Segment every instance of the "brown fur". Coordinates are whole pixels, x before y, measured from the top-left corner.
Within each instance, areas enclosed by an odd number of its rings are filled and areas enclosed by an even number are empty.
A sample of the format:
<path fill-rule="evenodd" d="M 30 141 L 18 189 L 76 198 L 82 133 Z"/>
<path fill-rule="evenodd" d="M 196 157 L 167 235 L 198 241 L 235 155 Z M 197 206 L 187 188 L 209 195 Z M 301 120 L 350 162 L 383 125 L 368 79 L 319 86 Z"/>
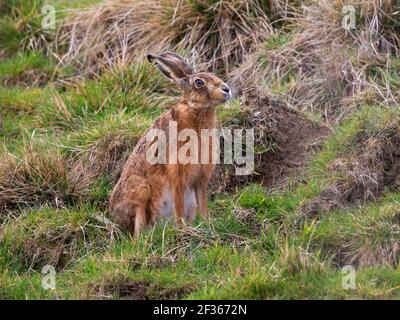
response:
<path fill-rule="evenodd" d="M 185 192 L 194 190 L 197 209 L 203 216 L 207 216 L 207 187 L 215 166 L 214 164 L 183 164 L 169 164 L 167 159 L 167 164 L 150 164 L 146 159 L 146 152 L 151 144 L 145 136 L 141 138 L 127 162 L 121 176 L 112 193 L 110 200 L 110 212 L 118 223 L 137 237 L 144 226 L 154 223 L 160 215 L 160 211 L 167 192 L 172 194 L 176 217 L 179 224 L 184 219 L 185 213 L 190 208 L 185 208 Z M 165 131 L 167 140 L 167 151 L 169 146 L 168 128 L 170 121 L 176 121 L 178 134 L 182 129 L 192 129 L 196 131 L 199 138 L 201 129 L 215 129 L 217 125 L 215 106 L 226 101 L 230 98 L 229 88 L 223 81 L 213 74 L 209 73 L 196 73 L 188 66 L 184 60 L 175 54 L 167 52 L 158 56 L 148 55 L 149 61 L 154 63 L 160 71 L 179 86 L 183 92 L 183 96 L 178 104 L 159 117 L 150 129 L 156 128 Z M 188 220 L 194 220 L 196 208 L 192 207 L 188 216 Z M 200 78 L 205 84 L 198 88 L 194 82 Z M 178 150 L 185 142 L 178 141 Z M 212 140 L 210 139 L 208 148 L 212 149 Z M 201 149 L 199 149 L 199 159 L 201 159 Z"/>

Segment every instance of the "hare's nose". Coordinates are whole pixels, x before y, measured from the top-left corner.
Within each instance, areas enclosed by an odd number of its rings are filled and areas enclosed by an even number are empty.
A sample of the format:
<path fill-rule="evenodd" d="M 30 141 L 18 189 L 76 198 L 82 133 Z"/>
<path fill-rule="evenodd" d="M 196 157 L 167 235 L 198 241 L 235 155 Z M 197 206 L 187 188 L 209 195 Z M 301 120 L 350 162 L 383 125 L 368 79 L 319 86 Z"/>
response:
<path fill-rule="evenodd" d="M 230 88 L 226 86 L 227 87 L 222 87 L 221 90 L 228 94 L 230 93 Z"/>

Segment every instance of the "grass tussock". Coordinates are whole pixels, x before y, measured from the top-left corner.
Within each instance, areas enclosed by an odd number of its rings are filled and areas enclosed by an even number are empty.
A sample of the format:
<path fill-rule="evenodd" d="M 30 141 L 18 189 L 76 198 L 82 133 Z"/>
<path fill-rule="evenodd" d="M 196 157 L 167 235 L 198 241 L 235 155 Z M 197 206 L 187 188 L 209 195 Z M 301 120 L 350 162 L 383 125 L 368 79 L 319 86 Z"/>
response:
<path fill-rule="evenodd" d="M 114 116 L 107 117 L 102 121 L 95 125 L 70 134 L 65 141 L 63 149 L 70 158 L 77 159 L 82 162 L 93 177 L 104 178 L 112 184 L 116 183 L 125 163 L 136 143 L 151 123 L 146 117 L 135 116 L 131 116 L 124 114 L 118 114 Z"/>
<path fill-rule="evenodd" d="M 399 240 L 399 230 L 398 223 L 399 219 L 398 202 L 398 194 L 392 193 L 384 197 L 380 202 L 363 206 L 346 213 L 340 210 L 336 212 L 323 215 L 319 223 L 315 225 L 314 232 L 314 237 L 310 244 L 319 248 L 323 248 L 323 251 L 333 256 L 333 263 L 340 266 L 351 265 L 356 267 L 377 266 L 398 267 L 400 261 Z"/>
<path fill-rule="evenodd" d="M 58 207 L 62 207 L 79 200 L 83 196 L 91 181 L 90 176 L 80 164 L 72 162 L 61 154 L 58 150 L 51 148 L 32 146 L 28 146 L 20 157 L 9 153 L 3 153 L 0 168 L 0 205 L 2 211 L 12 209 L 22 206 L 36 206 L 50 203 Z"/>
<path fill-rule="evenodd" d="M 0 56 L 10 57 L 19 52 L 42 51 L 47 52 L 51 51 L 54 34 L 42 28 L 42 20 L 43 18 L 42 9 L 45 3 L 45 0 L 2 0 L 0 3 L 0 7 L 2 10 L 0 14 Z"/>
<path fill-rule="evenodd" d="M 242 66 L 230 74 L 238 85 L 257 83 L 268 86 L 274 92 L 284 97 L 288 104 L 298 109 L 314 112 L 316 110 L 330 120 L 339 121 L 349 115 L 354 109 L 354 104 L 381 102 L 397 105 L 398 79 L 398 72 L 396 60 L 399 54 L 398 27 L 395 21 L 398 20 L 399 3 L 395 1 L 377 1 L 347 2 L 319 1 L 317 5 L 314 1 L 304 8 L 304 12 L 296 15 L 291 21 L 292 25 L 291 31 L 283 35 L 268 38 L 255 54 L 249 56 Z M 355 29 L 347 29 L 342 26 L 343 17 L 342 9 L 345 4 L 354 4 L 356 14 Z"/>
<path fill-rule="evenodd" d="M 51 101 L 42 108 L 41 122 L 43 126 L 50 126 L 57 129 L 66 130 L 76 129 L 104 118 L 112 114 L 123 113 L 134 115 L 144 113 L 149 115 L 156 114 L 174 100 L 170 97 L 165 99 L 165 94 L 168 92 L 165 86 L 165 82 L 160 81 L 160 75 L 147 64 L 133 64 L 135 65 L 115 67 L 94 80 L 85 81 L 82 79 L 75 79 L 68 85 L 68 89 L 64 92 L 59 92 L 55 91 Z"/>
<path fill-rule="evenodd" d="M 330 176 L 337 178 L 310 203 L 304 208 L 305 212 L 313 215 L 321 211 L 331 211 L 344 208 L 349 206 L 379 199 L 384 192 L 399 190 L 400 184 L 399 178 L 400 174 L 400 154 L 399 117 L 396 111 L 387 111 L 377 108 L 365 108 L 361 115 L 367 118 L 361 119 L 361 125 L 348 142 L 347 146 L 326 166 Z"/>
<path fill-rule="evenodd" d="M 222 67 L 222 73 L 231 70 L 242 61 L 243 57 L 274 32 L 270 22 L 260 2 L 255 0 L 215 1 L 177 1 L 173 0 L 153 1 L 140 1 L 132 0 L 118 1 L 108 0 L 77 15 L 71 22 L 67 32 L 64 36 L 68 42 L 69 49 L 64 59 L 71 60 L 92 71 L 97 71 L 100 66 L 111 66 L 117 63 L 126 63 L 136 59 L 144 52 L 158 52 L 167 48 L 185 53 L 204 68 L 215 70 Z"/>
<path fill-rule="evenodd" d="M 2 240 L 0 264 L 4 267 L 14 270 L 22 270 L 30 272 L 41 268 L 46 265 L 52 265 L 58 272 L 68 268 L 86 255 L 102 252 L 112 244 L 114 240 L 121 235 L 117 227 L 103 215 L 99 212 L 93 213 L 87 208 L 72 211 L 62 210 L 57 210 L 48 207 L 44 207 L 38 210 L 27 211 L 4 228 Z"/>

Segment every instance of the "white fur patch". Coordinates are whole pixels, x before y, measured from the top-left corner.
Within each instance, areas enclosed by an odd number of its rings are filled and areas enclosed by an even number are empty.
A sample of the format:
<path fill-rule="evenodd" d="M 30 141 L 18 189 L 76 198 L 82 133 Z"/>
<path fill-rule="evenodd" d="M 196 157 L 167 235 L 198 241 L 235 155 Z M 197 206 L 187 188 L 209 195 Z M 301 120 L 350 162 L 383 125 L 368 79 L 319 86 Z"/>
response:
<path fill-rule="evenodd" d="M 172 191 L 168 185 L 165 189 L 160 203 L 159 214 L 162 218 L 170 219 L 175 211 L 175 207 L 174 202 Z M 184 204 L 185 212 L 184 214 L 186 219 L 193 219 L 197 205 L 194 189 L 186 189 L 184 193 Z"/>

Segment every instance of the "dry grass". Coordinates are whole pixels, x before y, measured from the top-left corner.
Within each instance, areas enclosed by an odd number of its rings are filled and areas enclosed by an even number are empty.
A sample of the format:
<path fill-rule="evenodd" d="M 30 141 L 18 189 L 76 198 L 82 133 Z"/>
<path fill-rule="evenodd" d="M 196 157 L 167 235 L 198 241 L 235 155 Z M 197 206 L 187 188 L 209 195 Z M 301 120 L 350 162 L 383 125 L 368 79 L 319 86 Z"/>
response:
<path fill-rule="evenodd" d="M 0 166 L 0 210 L 14 209 L 20 206 L 35 206 L 50 203 L 56 207 L 62 207 L 80 199 L 84 194 L 91 182 L 92 178 L 89 172 L 85 169 L 81 163 L 72 161 L 66 158 L 57 150 L 32 146 L 28 146 L 20 158 L 9 153 L 3 154 Z"/>
<path fill-rule="evenodd" d="M 85 147 L 79 154 L 79 158 L 84 159 L 87 164 L 88 168 L 94 175 L 99 176 L 108 174 L 112 177 L 112 181 L 116 182 L 130 153 L 133 149 L 137 140 L 133 138 L 122 135 L 114 134 L 110 133 L 97 141 L 95 141 L 90 145 Z"/>
<path fill-rule="evenodd" d="M 329 256 L 333 256 L 333 264 L 342 267 L 346 265 L 351 265 L 355 267 L 376 266 L 398 267 L 400 261 L 399 214 L 399 204 L 396 200 L 397 194 L 393 192 L 380 201 L 349 210 L 333 212 L 321 215 L 321 220 L 317 223 L 312 244 L 316 248 L 320 249 Z"/>
<path fill-rule="evenodd" d="M 171 0 L 152 1 L 134 0 L 126 0 L 122 1 L 108 0 L 75 16 L 66 27 L 66 32 L 62 37 L 69 45 L 68 51 L 64 58 L 65 61 L 73 61 L 80 66 L 95 72 L 103 66 L 109 66 L 119 63 L 127 63 L 140 57 L 143 51 L 148 52 L 157 52 L 166 48 L 185 53 L 202 68 L 215 69 L 222 67 L 223 72 L 228 72 L 241 62 L 244 56 L 254 50 L 256 46 L 274 32 L 268 17 L 257 0 L 212 1 L 202 0 L 189 1 Z M 274 1 L 275 4 L 283 1 Z"/>
<path fill-rule="evenodd" d="M 39 51 L 49 53 L 54 50 L 54 33 L 42 29 L 42 23 L 43 15 L 41 10 L 46 1 L 43 0 L 0 0 L 0 57 L 9 57 L 14 55 L 18 52 Z"/>
<path fill-rule="evenodd" d="M 358 16 L 355 30 L 347 30 L 342 27 L 342 1 L 320 1 L 304 7 L 304 12 L 289 18 L 293 29 L 277 44 L 271 38 L 255 53 L 249 56 L 242 66 L 230 74 L 238 86 L 260 82 L 282 93 L 287 103 L 301 110 L 313 111 L 317 109 L 324 114 L 326 118 L 339 121 L 348 115 L 353 102 L 383 102 L 397 105 L 396 92 L 385 77 L 377 77 L 375 70 L 387 74 L 393 72 L 389 56 L 399 56 L 399 27 L 398 22 L 400 5 L 399 1 L 375 1 L 358 1 L 354 3 Z"/>
<path fill-rule="evenodd" d="M 10 220 L 4 230 L 1 252 L 1 260 L 14 269 L 28 271 L 40 269 L 46 265 L 51 264 L 59 271 L 66 269 L 86 255 L 103 251 L 113 244 L 115 239 L 120 238 L 122 235 L 117 226 L 101 213 L 86 209 L 66 210 L 55 210 L 47 206 L 38 210 L 26 211 L 16 219 Z"/>

